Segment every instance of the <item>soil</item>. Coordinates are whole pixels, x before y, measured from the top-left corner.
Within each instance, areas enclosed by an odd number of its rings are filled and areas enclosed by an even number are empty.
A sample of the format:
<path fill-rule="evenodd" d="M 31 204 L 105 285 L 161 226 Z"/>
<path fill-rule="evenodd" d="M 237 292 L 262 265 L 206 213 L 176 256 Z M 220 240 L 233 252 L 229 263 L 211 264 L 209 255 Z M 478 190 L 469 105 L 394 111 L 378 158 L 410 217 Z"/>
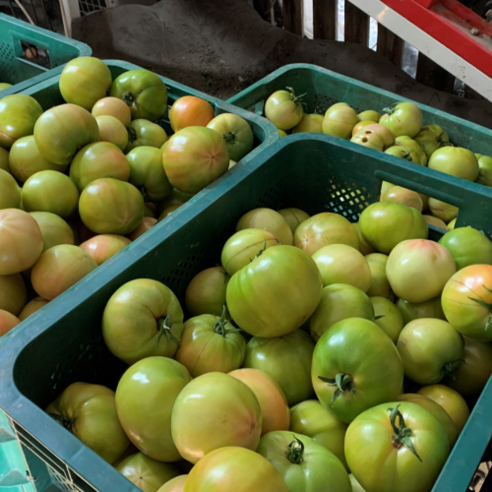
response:
<path fill-rule="evenodd" d="M 283 65 L 293 63 L 312 63 L 429 105 L 485 126 L 492 129 L 492 102 L 465 99 L 433 89 L 418 83 L 379 54 L 361 45 L 302 38 L 270 24 L 262 19 L 246 0 L 163 0 L 151 6 L 131 4 L 94 13 L 73 22 L 73 37 L 91 45 L 94 55 L 104 59 L 123 59 L 225 100 Z"/>

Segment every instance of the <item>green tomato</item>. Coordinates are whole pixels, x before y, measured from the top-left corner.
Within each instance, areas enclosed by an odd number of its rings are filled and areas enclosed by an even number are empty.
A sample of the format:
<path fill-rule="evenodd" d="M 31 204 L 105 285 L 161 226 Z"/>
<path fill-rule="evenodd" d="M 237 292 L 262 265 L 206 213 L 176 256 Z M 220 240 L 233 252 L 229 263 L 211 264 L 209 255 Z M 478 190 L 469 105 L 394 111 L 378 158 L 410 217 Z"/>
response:
<path fill-rule="evenodd" d="M 107 142 L 96 142 L 84 146 L 75 156 L 70 167 L 70 177 L 81 193 L 87 185 L 100 178 L 112 178 L 127 182 L 130 177 L 131 170 L 127 159 L 121 150 L 114 144 Z"/>
<path fill-rule="evenodd" d="M 310 331 L 312 338 L 316 341 L 334 325 L 340 321 L 349 318 L 362 318 L 371 321 L 375 319 L 374 309 L 370 299 L 363 291 L 351 285 L 339 283 L 329 285 L 323 289 L 320 301 L 315 311 L 309 321 Z"/>
<path fill-rule="evenodd" d="M 120 150 L 124 151 L 128 145 L 129 137 L 127 129 L 120 120 L 115 117 L 108 115 L 95 116 L 98 125 L 99 135 L 99 140 L 103 142 L 108 142 L 117 146 Z"/>
<path fill-rule="evenodd" d="M 91 183 L 81 192 L 79 203 L 79 214 L 84 224 L 92 231 L 98 234 L 112 234 L 125 235 L 131 233 L 142 221 L 144 210 L 144 202 L 141 193 L 131 184 L 112 178 L 100 178 Z"/>
<path fill-rule="evenodd" d="M 382 253 L 389 253 L 396 245 L 405 240 L 410 239 L 426 239 L 428 236 L 428 227 L 425 220 L 417 210 L 395 202 L 376 202 L 365 209 L 360 216 L 359 223 L 364 237 L 369 244 Z"/>
<path fill-rule="evenodd" d="M 166 132 L 160 125 L 144 119 L 134 119 L 127 128 L 128 132 L 128 144 L 125 151 L 127 153 L 136 148 L 143 146 L 154 147 L 159 149 L 166 143 L 168 138 Z"/>
<path fill-rule="evenodd" d="M 132 364 L 147 357 L 154 356 L 173 357 L 178 349 L 178 343 L 183 331 L 183 313 L 179 301 L 170 289 L 160 282 L 150 279 L 137 279 L 126 283 L 113 294 L 107 303 L 103 313 L 102 326 L 103 336 L 107 346 L 113 354 L 128 364 Z"/>
<path fill-rule="evenodd" d="M 347 424 L 337 419 L 332 412 L 323 407 L 318 400 L 306 400 L 290 408 L 290 431 L 307 436 L 323 446 L 334 454 L 342 463 L 347 468 L 344 451 L 344 440 L 347 427 Z"/>
<path fill-rule="evenodd" d="M 401 102 L 390 110 L 385 109 L 385 111 L 390 111 L 389 114 L 384 114 L 380 119 L 379 123 L 385 126 L 393 133 L 395 137 L 408 136 L 412 138 L 416 136 L 421 129 L 423 122 L 423 117 L 422 112 L 418 106 L 411 102 Z"/>
<path fill-rule="evenodd" d="M 9 160 L 11 172 L 16 179 L 23 183 L 34 174 L 40 171 L 50 170 L 64 172 L 68 165 L 58 165 L 51 162 L 44 158 L 40 153 L 36 145 L 33 134 L 19 139 L 13 144 L 10 151 Z"/>
<path fill-rule="evenodd" d="M 492 242 L 481 232 L 469 226 L 454 229 L 448 232 L 438 241 L 443 246 L 450 252 L 454 259 L 458 270 L 470 265 L 479 264 L 485 264 L 492 265 Z"/>
<path fill-rule="evenodd" d="M 186 481 L 188 475 L 181 475 L 179 476 L 174 478 L 167 482 L 159 488 L 157 492 L 183 492 Z"/>
<path fill-rule="evenodd" d="M 175 401 L 171 417 L 172 438 L 181 456 L 188 461 L 194 464 L 201 460 L 207 454 L 219 448 L 230 446 L 237 446 L 256 451 L 260 440 L 262 425 L 262 418 L 261 409 L 257 398 L 254 393 L 245 383 L 228 375 L 217 372 L 212 372 L 198 377 L 186 385 Z"/>
<path fill-rule="evenodd" d="M 12 84 L 4 82 L 0 82 L 0 91 L 2 91 L 11 87 L 12 87 Z"/>
<path fill-rule="evenodd" d="M 14 178 L 10 173 L 0 168 L 0 209 L 20 208 L 21 202 L 21 191 Z"/>
<path fill-rule="evenodd" d="M 411 321 L 423 318 L 433 318 L 442 320 L 446 320 L 441 303 L 441 297 L 439 296 L 432 299 L 418 303 L 412 303 L 403 299 L 398 299 L 396 305 L 402 314 L 404 325 L 408 324 Z"/>
<path fill-rule="evenodd" d="M 373 322 L 359 318 L 350 318 L 342 321 L 331 327 L 319 340 L 314 351 L 312 369 L 312 380 L 315 391 L 322 405 L 331 410 L 335 416 L 344 422 L 350 423 L 362 412 L 382 402 L 394 400 L 402 391 L 403 377 L 403 364 L 396 348 L 387 335 Z"/>
<path fill-rule="evenodd" d="M 290 406 L 311 398 L 314 394 L 310 373 L 314 348 L 314 342 L 304 331 L 299 329 L 287 335 L 275 338 L 266 338 L 254 337 L 248 342 L 243 367 L 256 369 L 264 372 L 274 379 L 281 388 L 285 395 Z"/>
<path fill-rule="evenodd" d="M 458 366 L 462 363 L 462 357 L 464 346 L 463 338 L 450 324 L 444 321 L 430 318 L 411 321 L 405 326 L 398 337 L 397 348 L 403 362 L 405 375 L 413 381 L 422 385 L 437 384 L 445 375 L 453 375 Z"/>
<path fill-rule="evenodd" d="M 236 231 L 239 231 L 252 228 L 265 230 L 271 233 L 280 240 L 280 244 L 287 245 L 293 245 L 293 236 L 290 227 L 282 216 L 277 212 L 268 208 L 258 208 L 250 211 L 243 215 L 238 221 L 236 225 Z"/>
<path fill-rule="evenodd" d="M 346 470 L 338 458 L 330 451 L 307 436 L 286 431 L 273 431 L 262 437 L 257 452 L 268 460 L 280 474 L 286 483 L 290 492 L 352 492 L 350 481 Z"/>
<path fill-rule="evenodd" d="M 358 115 L 359 121 L 370 121 L 379 122 L 381 115 L 377 112 L 373 110 L 366 110 L 364 111 L 359 113 Z"/>
<path fill-rule="evenodd" d="M 69 224 L 58 215 L 48 212 L 31 212 L 30 214 L 37 222 L 42 234 L 44 243 L 43 252 L 57 245 L 64 244 L 74 245 L 75 240 L 73 231 Z"/>
<path fill-rule="evenodd" d="M 265 250 L 260 256 L 234 274 L 228 284 L 226 294 L 227 305 L 232 318 L 241 329 L 254 336 L 271 337 L 286 335 L 303 325 L 315 310 L 321 298 L 322 284 L 320 273 L 315 263 L 310 256 L 301 250 L 292 246 L 279 245 Z"/>
<path fill-rule="evenodd" d="M 355 477 L 351 472 L 349 475 L 349 477 L 352 487 L 352 492 L 365 492 L 365 491 L 362 487 L 357 481 Z"/>
<path fill-rule="evenodd" d="M 65 101 L 83 107 L 90 112 L 98 100 L 105 97 L 112 83 L 112 78 L 111 73 L 107 65 L 97 58 L 88 56 L 86 57 L 78 57 L 68 62 L 65 66 L 60 77 L 59 86 L 61 94 Z"/>
<path fill-rule="evenodd" d="M 0 169 L 4 170 L 12 174 L 13 174 L 10 167 L 9 160 L 9 152 L 8 150 L 3 148 L 4 147 L 0 147 Z"/>
<path fill-rule="evenodd" d="M 127 158 L 131 169 L 130 183 L 135 186 L 143 192 L 145 201 L 161 201 L 165 199 L 170 195 L 172 188 L 164 171 L 162 163 L 162 150 L 149 146 L 142 146 L 134 149 L 127 154 Z"/>
<path fill-rule="evenodd" d="M 347 104 L 342 102 L 335 104 L 328 108 L 324 116 L 322 127 L 322 133 L 345 139 L 350 139 L 352 135 L 352 131 L 354 127 L 359 121 L 359 119 L 354 109 Z"/>
<path fill-rule="evenodd" d="M 122 455 L 129 445 L 129 441 L 118 419 L 115 404 L 115 393 L 110 389 L 100 385 L 77 382 L 70 385 L 63 391 L 59 397 L 46 408 L 46 412 L 67 429 L 86 445 L 106 461 L 112 464 Z"/>
<path fill-rule="evenodd" d="M 136 486 L 144 492 L 156 492 L 163 485 L 179 475 L 178 468 L 170 464 L 157 461 L 149 457 L 142 453 L 136 453 L 124 459 L 115 466 L 116 469 Z"/>
<path fill-rule="evenodd" d="M 444 147 L 435 151 L 430 158 L 428 163 L 428 167 L 435 170 L 471 181 L 475 181 L 478 177 L 479 173 L 479 167 L 477 159 L 472 151 L 458 147 Z"/>
<path fill-rule="evenodd" d="M 420 165 L 423 165 L 422 161 L 419 154 L 414 150 L 408 147 L 398 145 L 394 145 L 385 150 L 385 153 Z"/>
<path fill-rule="evenodd" d="M 294 92 L 292 88 L 286 88 L 289 90 L 279 90 L 270 95 L 265 103 L 265 117 L 269 120 L 280 130 L 286 131 L 298 125 L 302 118 L 304 113 L 302 102 L 302 96 L 295 96 Z"/>
<path fill-rule="evenodd" d="M 11 275 L 4 275 L 0 276 L 0 310 L 8 312 L 15 316 L 19 317 L 20 322 L 24 319 L 20 317 L 27 300 L 27 291 L 25 283 L 22 276 L 19 274 L 13 274 Z"/>
<path fill-rule="evenodd" d="M 421 146 L 425 153 L 428 159 L 429 159 L 434 152 L 441 147 L 443 147 L 450 144 L 449 138 L 446 132 L 442 128 L 437 125 L 429 125 L 422 128 L 419 132 L 414 138 L 417 143 Z"/>
<path fill-rule="evenodd" d="M 288 208 L 277 211 L 282 216 L 289 226 L 293 235 L 299 225 L 304 221 L 309 218 L 308 214 L 302 210 L 295 208 Z"/>
<path fill-rule="evenodd" d="M 457 217 L 459 211 L 458 207 L 446 203 L 431 197 L 430 197 L 428 201 L 428 205 L 431 212 L 434 216 L 440 219 L 446 223 L 451 221 Z"/>
<path fill-rule="evenodd" d="M 299 124 L 295 126 L 292 130 L 292 134 L 301 133 L 323 133 L 322 128 L 323 121 L 324 119 L 322 115 L 316 114 L 304 114 Z"/>
<path fill-rule="evenodd" d="M 32 134 L 36 122 L 43 112 L 41 105 L 32 97 L 24 94 L 13 94 L 0 99 L 0 146 L 9 150 L 14 143 L 18 139 Z"/>
<path fill-rule="evenodd" d="M 475 154 L 478 160 L 479 172 L 476 182 L 484 185 L 492 188 L 492 157 L 482 155 L 478 154 Z"/>
<path fill-rule="evenodd" d="M 382 297 L 389 298 L 391 294 L 391 288 L 386 273 L 386 265 L 388 260 L 388 256 L 380 253 L 372 253 L 365 257 L 371 271 L 372 278 L 371 285 L 367 293 L 368 296 L 373 297 Z"/>
<path fill-rule="evenodd" d="M 408 151 L 411 150 L 417 153 L 420 158 L 421 164 L 426 167 L 428 160 L 427 155 L 417 141 L 407 136 L 400 136 L 395 139 L 395 144 L 404 148 Z"/>
<path fill-rule="evenodd" d="M 230 159 L 235 161 L 239 161 L 253 149 L 254 137 L 252 129 L 246 120 L 240 116 L 229 113 L 224 113 L 212 119 L 206 126 L 216 131 L 223 136 Z"/>
<path fill-rule="evenodd" d="M 132 115 L 132 119 L 137 119 L 142 118 L 154 121 L 160 118 L 166 109 L 168 97 L 166 86 L 159 76 L 147 70 L 138 69 L 126 72 L 122 74 L 112 83 L 110 91 L 110 96 L 120 98 L 130 107 Z"/>
<path fill-rule="evenodd" d="M 404 325 L 403 318 L 401 313 L 395 304 L 386 298 L 382 297 L 371 297 L 370 300 L 373 305 L 375 314 L 375 322 L 389 337 L 395 344 L 398 339 L 398 337 Z"/>
<path fill-rule="evenodd" d="M 449 454 L 450 449 L 449 440 L 443 427 L 436 417 L 419 405 L 409 402 L 392 402 L 378 405 L 362 413 L 352 422 L 347 431 L 345 442 L 346 458 L 351 471 L 366 492 L 422 492 L 431 490 Z"/>
<path fill-rule="evenodd" d="M 183 389 L 192 379 L 184 366 L 171 358 L 157 356 L 144 358 L 132 365 L 123 375 L 118 384 L 116 391 L 116 406 L 119 419 L 123 428 L 135 446 L 144 454 L 159 461 L 174 462 L 179 461 L 181 457 L 173 441 L 171 434 L 171 415 L 173 407 L 178 396 Z"/>
<path fill-rule="evenodd" d="M 77 188 L 71 179 L 67 176 L 57 171 L 47 170 L 38 172 L 27 179 L 22 189 L 22 203 L 24 208 L 27 212 L 34 211 L 41 211 L 53 213 L 63 218 L 71 216 L 77 207 L 79 196 Z"/>
<path fill-rule="evenodd" d="M 367 243 L 362 234 L 362 232 L 359 224 L 358 222 L 356 223 L 352 223 L 353 226 L 356 230 L 358 234 L 359 238 L 359 251 L 365 256 L 369 255 L 375 252 L 375 250 Z"/>

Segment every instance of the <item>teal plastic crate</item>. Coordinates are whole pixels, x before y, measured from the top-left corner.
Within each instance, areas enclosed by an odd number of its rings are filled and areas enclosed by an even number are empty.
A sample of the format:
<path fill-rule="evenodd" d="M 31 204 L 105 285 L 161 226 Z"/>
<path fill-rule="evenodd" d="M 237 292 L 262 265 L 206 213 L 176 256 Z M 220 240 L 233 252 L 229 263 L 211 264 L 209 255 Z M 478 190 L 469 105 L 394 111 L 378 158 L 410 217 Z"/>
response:
<path fill-rule="evenodd" d="M 357 112 L 372 109 L 384 114 L 384 108 L 390 108 L 399 102 L 411 100 L 363 82 L 311 64 L 290 64 L 278 69 L 272 73 L 228 100 L 229 103 L 262 115 L 265 101 L 274 91 L 292 87 L 297 95 L 305 94 L 303 99 L 306 104 L 304 112 L 324 114 L 331 105 L 341 101 L 351 105 Z M 492 156 L 492 130 L 483 127 L 416 101 L 412 101 L 420 107 L 423 113 L 424 125 L 436 124 L 442 127 L 449 135 L 451 140 L 455 145 L 469 149 L 476 153 Z"/>
<path fill-rule="evenodd" d="M 90 56 L 92 52 L 91 48 L 86 44 L 19 20 L 13 17 L 0 13 L 0 82 L 11 83 L 13 87 L 0 92 L 0 98 L 11 93 L 21 91 L 61 72 L 63 65 L 75 58 L 83 56 Z M 27 47 L 35 46 L 40 56 L 33 61 L 26 58 L 23 53 Z M 43 64 L 35 63 L 42 60 Z"/>
<path fill-rule="evenodd" d="M 70 384 L 77 381 L 102 384 L 114 389 L 126 366 L 109 352 L 102 337 L 101 320 L 105 305 L 115 290 L 130 280 L 145 277 L 161 281 L 174 291 L 182 303 L 187 285 L 199 271 L 219 263 L 222 245 L 235 231 L 236 222 L 245 212 L 258 207 L 298 207 L 312 214 L 327 210 L 339 213 L 355 222 L 364 208 L 378 200 L 381 182 L 390 176 L 394 183 L 447 202 L 459 207 L 458 225 L 469 224 L 492 236 L 492 189 L 468 182 L 368 149 L 329 136 L 316 134 L 301 134 L 278 140 L 250 162 L 219 183 L 199 200 L 185 204 L 176 220 L 164 221 L 89 275 L 50 304 L 50 309 L 40 310 L 23 323 L 24 329 L 15 330 L 3 349 L 0 361 L 0 406 L 12 419 L 23 445 L 44 457 L 52 477 L 59 477 L 59 490 L 81 490 L 85 492 L 135 492 L 139 490 L 42 410 Z M 492 385 L 490 381 L 478 401 L 432 492 L 465 492 L 492 434 Z M 436 240 L 441 233 L 433 229 L 433 236 Z"/>

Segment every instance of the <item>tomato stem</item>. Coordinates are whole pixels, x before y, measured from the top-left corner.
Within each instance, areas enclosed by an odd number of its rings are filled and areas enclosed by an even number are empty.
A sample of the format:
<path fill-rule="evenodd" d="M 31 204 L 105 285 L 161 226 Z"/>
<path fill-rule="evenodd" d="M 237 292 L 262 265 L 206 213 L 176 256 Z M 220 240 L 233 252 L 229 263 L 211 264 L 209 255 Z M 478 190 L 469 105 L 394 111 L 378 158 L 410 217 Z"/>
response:
<path fill-rule="evenodd" d="M 136 97 L 134 94 L 128 91 L 124 93 L 123 92 L 122 99 L 128 106 L 132 106 L 135 101 Z"/>
<path fill-rule="evenodd" d="M 456 359 L 458 360 L 448 362 L 444 364 L 442 368 L 440 373 L 441 379 L 447 376 L 451 377 L 454 381 L 456 379 L 456 375 L 455 374 L 460 364 L 466 362 L 462 359 Z"/>
<path fill-rule="evenodd" d="M 136 131 L 133 127 L 129 126 L 127 128 L 129 142 L 133 142 L 138 139 Z"/>
<path fill-rule="evenodd" d="M 388 410 L 390 413 L 390 422 L 394 432 L 393 439 L 392 443 L 394 447 L 398 449 L 405 445 L 406 445 L 413 454 L 422 462 L 422 460 L 416 451 L 410 437 L 412 434 L 412 430 L 406 426 L 403 416 L 399 410 L 400 405 L 398 405 L 394 408 L 389 408 Z M 396 421 L 397 417 L 399 420 L 399 424 L 397 425 Z"/>
<path fill-rule="evenodd" d="M 223 336 L 223 337 L 227 337 L 228 333 L 233 333 L 240 332 L 240 329 L 234 328 L 228 329 L 227 326 L 228 323 L 227 318 L 227 307 L 228 306 L 224 305 L 221 317 L 217 319 L 214 328 L 214 332 Z"/>
<path fill-rule="evenodd" d="M 486 323 L 485 328 L 485 332 L 487 332 L 492 326 L 492 304 L 486 302 L 481 299 L 471 298 L 473 297 L 467 297 L 471 300 L 477 303 L 481 306 L 489 310 L 490 312 L 489 317 Z M 490 293 L 492 293 L 492 289 L 491 289 L 484 285 L 481 286 Z"/>
<path fill-rule="evenodd" d="M 236 139 L 237 130 L 234 130 L 230 132 L 223 135 L 223 137 L 226 143 L 230 143 L 235 141 Z"/>
<path fill-rule="evenodd" d="M 353 381 L 352 377 L 348 374 L 338 373 L 334 379 L 327 378 L 320 376 L 317 377 L 330 386 L 336 386 L 337 388 L 333 395 L 331 403 L 332 405 L 347 389 L 350 393 L 354 393 L 356 390 Z"/>
<path fill-rule="evenodd" d="M 295 96 L 294 89 L 291 87 L 286 87 L 287 91 L 291 93 L 291 97 L 292 101 L 298 105 L 302 104 L 306 104 L 302 101 L 302 98 L 308 93 L 304 93 L 298 96 Z"/>
<path fill-rule="evenodd" d="M 157 320 L 157 327 L 159 332 L 158 345 L 163 334 L 165 335 L 167 339 L 175 343 L 180 347 L 180 340 L 175 337 L 171 331 L 172 326 L 172 321 L 170 315 L 165 315 L 167 316 L 162 317 Z"/>
<path fill-rule="evenodd" d="M 294 464 L 299 464 L 303 462 L 304 448 L 304 443 L 295 436 L 293 436 L 295 440 L 290 443 L 287 447 L 286 456 L 289 461 Z"/>

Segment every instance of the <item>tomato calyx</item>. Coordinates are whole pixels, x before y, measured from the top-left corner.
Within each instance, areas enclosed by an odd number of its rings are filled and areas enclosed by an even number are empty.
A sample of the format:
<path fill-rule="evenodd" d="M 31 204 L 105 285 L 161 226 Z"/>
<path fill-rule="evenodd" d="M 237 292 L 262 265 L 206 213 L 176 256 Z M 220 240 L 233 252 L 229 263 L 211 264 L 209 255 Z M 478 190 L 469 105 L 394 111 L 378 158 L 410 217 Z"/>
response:
<path fill-rule="evenodd" d="M 227 316 L 227 308 L 224 304 L 221 317 L 216 320 L 214 327 L 214 333 L 218 334 L 226 338 L 229 333 L 235 333 L 240 332 L 240 329 L 235 328 L 229 329 L 227 327 L 228 322 L 226 318 Z"/>
<path fill-rule="evenodd" d="M 403 416 L 399 410 L 400 405 L 398 405 L 394 408 L 387 408 L 390 413 L 390 422 L 394 432 L 392 443 L 395 448 L 399 449 L 405 444 L 413 454 L 422 462 L 422 460 L 415 449 L 413 443 L 410 438 L 412 434 L 412 430 L 406 426 Z M 399 420 L 399 424 L 396 423 L 397 417 Z"/>
<path fill-rule="evenodd" d="M 286 453 L 286 457 L 291 463 L 296 464 L 301 464 L 304 460 L 303 455 L 304 457 L 304 443 L 295 436 L 293 436 L 295 440 L 288 445 Z"/>
<path fill-rule="evenodd" d="M 489 310 L 489 317 L 485 325 L 485 332 L 487 332 L 492 326 L 492 304 L 486 302 L 481 299 L 471 298 L 473 297 L 467 297 L 471 300 L 475 302 L 481 306 Z M 489 288 L 484 285 L 481 286 L 490 293 L 492 293 L 492 289 Z"/>
<path fill-rule="evenodd" d="M 129 91 L 128 91 L 124 93 L 123 92 L 122 99 L 129 107 L 134 106 L 138 111 L 139 107 L 137 100 L 138 97 L 142 91 L 140 91 L 136 93 L 135 94 Z"/>
<path fill-rule="evenodd" d="M 133 127 L 129 126 L 127 128 L 129 142 L 133 142 L 137 140 L 138 137 L 136 131 Z"/>
<path fill-rule="evenodd" d="M 171 331 L 172 326 L 172 322 L 170 317 L 171 316 L 167 315 L 157 319 L 157 327 L 159 334 L 157 343 L 158 345 L 163 334 L 167 339 L 175 343 L 180 347 L 180 340 L 175 337 Z"/>
<path fill-rule="evenodd" d="M 63 417 L 61 414 L 52 413 L 48 413 L 48 415 L 70 432 L 73 432 L 73 427 L 75 423 L 75 420 L 72 421 Z"/>
<path fill-rule="evenodd" d="M 230 132 L 222 135 L 226 143 L 231 143 L 235 142 L 236 138 L 236 133 L 237 135 L 238 130 L 234 130 Z"/>
<path fill-rule="evenodd" d="M 293 88 L 291 87 L 286 87 L 287 91 L 290 93 L 292 102 L 293 102 L 297 105 L 304 105 L 307 103 L 304 103 L 302 99 L 307 93 L 302 94 L 298 96 L 296 96 Z"/>
<path fill-rule="evenodd" d="M 331 403 L 332 405 L 346 390 L 353 394 L 356 390 L 353 381 L 352 377 L 348 374 L 338 373 L 334 379 L 318 376 L 319 379 L 326 383 L 330 386 L 336 386 L 337 388 L 333 395 Z"/>
<path fill-rule="evenodd" d="M 461 363 L 467 363 L 462 359 L 458 359 L 456 360 L 445 363 L 441 369 L 440 374 L 441 379 L 447 376 L 451 377 L 454 380 L 456 380 L 456 376 L 455 374 L 457 370 Z"/>

